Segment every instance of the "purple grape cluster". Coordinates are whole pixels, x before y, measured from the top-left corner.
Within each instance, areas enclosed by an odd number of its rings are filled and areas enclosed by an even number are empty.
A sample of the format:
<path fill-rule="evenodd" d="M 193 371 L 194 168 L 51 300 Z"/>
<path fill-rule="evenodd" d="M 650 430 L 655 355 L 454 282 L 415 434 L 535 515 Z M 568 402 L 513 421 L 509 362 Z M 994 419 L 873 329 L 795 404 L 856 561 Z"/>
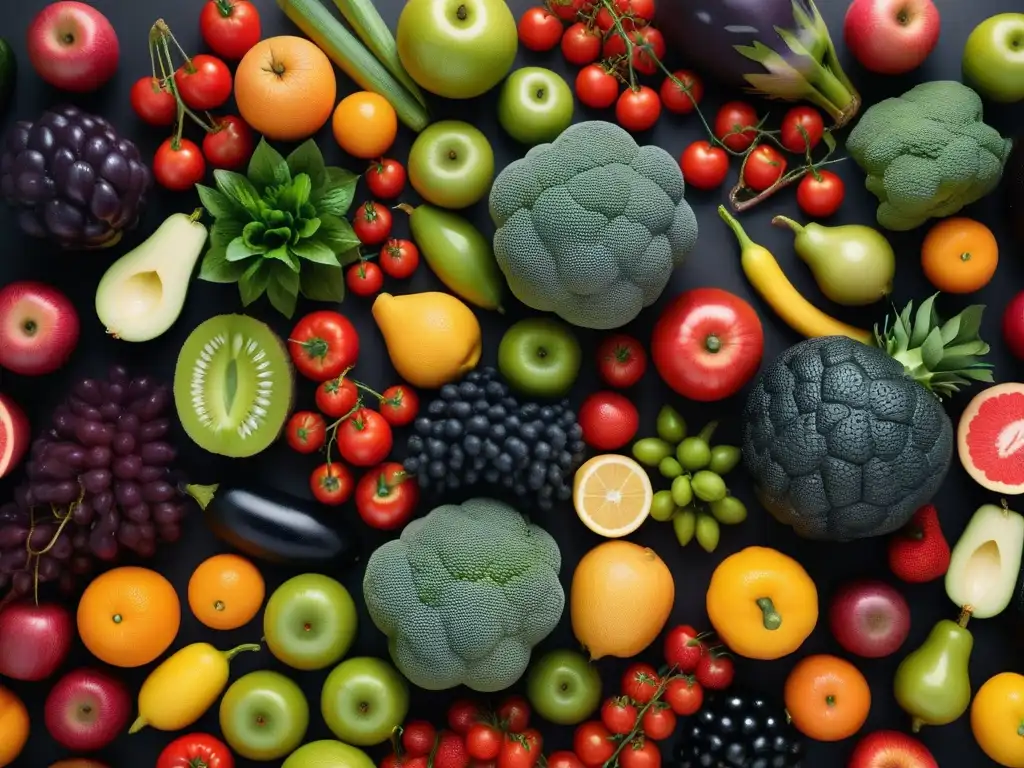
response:
<path fill-rule="evenodd" d="M 147 559 L 155 554 L 158 542 L 174 542 L 180 538 L 182 520 L 188 503 L 169 474 L 177 452 L 166 440 L 171 425 L 167 413 L 172 401 L 171 389 L 147 376 L 131 378 L 123 367 L 114 367 L 106 380 L 84 379 L 74 385 L 72 396 L 55 410 L 50 427 L 33 442 L 26 468 L 26 481 L 15 490 L 14 501 L 0 506 L 0 594 L 8 590 L 14 598 L 30 593 L 38 583 L 57 582 L 64 591 L 74 591 L 77 577 L 91 573 L 97 561 L 111 562 L 125 550 Z"/>

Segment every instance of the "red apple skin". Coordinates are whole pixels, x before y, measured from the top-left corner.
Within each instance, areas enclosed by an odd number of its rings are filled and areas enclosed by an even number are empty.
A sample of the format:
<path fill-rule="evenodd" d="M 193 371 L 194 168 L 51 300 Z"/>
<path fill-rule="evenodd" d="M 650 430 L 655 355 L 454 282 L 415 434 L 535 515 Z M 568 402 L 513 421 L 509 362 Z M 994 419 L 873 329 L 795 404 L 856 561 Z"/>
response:
<path fill-rule="evenodd" d="M 6 476 L 20 464 L 26 453 L 31 440 L 30 424 L 23 410 L 8 396 L 0 393 L 0 478 Z M 0 660 L 0 675 L 4 674 Z M 0 630 L 0 638 L 2 638 L 2 630 Z"/>
<path fill-rule="evenodd" d="M 898 75 L 907 73 L 920 66 L 936 46 L 941 32 L 940 15 L 932 0 L 854 0 L 847 11 L 844 24 L 844 36 L 847 48 L 864 68 L 877 74 Z"/>
<path fill-rule="evenodd" d="M 74 751 L 88 752 L 102 749 L 111 743 L 127 729 L 132 710 L 131 694 L 123 683 L 105 672 L 93 669 L 80 669 L 68 673 L 57 682 L 47 697 L 44 707 L 44 719 L 46 727 L 52 738 L 67 749 Z"/>
<path fill-rule="evenodd" d="M 50 373 L 60 368 L 67 360 L 77 345 L 80 332 L 79 317 L 70 299 L 55 287 L 32 281 L 18 281 L 0 289 L 0 366 L 19 375 L 36 376 Z"/>
<path fill-rule="evenodd" d="M 914 737 L 897 731 L 878 731 L 861 738 L 850 757 L 847 768 L 939 768 L 939 764 L 927 747 Z"/>
<path fill-rule="evenodd" d="M 832 633 L 839 644 L 848 652 L 866 658 L 882 658 L 895 653 L 905 641 L 910 631 L 910 611 L 908 603 L 896 588 L 884 582 L 873 580 L 863 580 L 848 583 L 840 587 L 832 598 L 829 610 L 829 622 Z"/>
<path fill-rule="evenodd" d="M 30 62 L 39 76 L 50 85 L 69 92 L 86 93 L 99 89 L 113 76 L 119 64 L 119 41 L 112 25 L 102 13 L 90 5 L 72 0 L 64 0 L 48 5 L 39 12 L 30 24 L 27 39 L 27 46 Z"/>
<path fill-rule="evenodd" d="M 1005 344 L 1010 351 L 1018 360 L 1024 360 L 1024 291 L 1020 291 L 1007 305 L 1003 317 L 1002 328 Z"/>
<path fill-rule="evenodd" d="M 51 676 L 67 658 L 75 632 L 73 619 L 67 609 L 58 604 L 45 603 L 38 606 L 31 602 L 20 602 L 9 605 L 0 612 L 0 676 L 28 682 L 38 682 Z"/>

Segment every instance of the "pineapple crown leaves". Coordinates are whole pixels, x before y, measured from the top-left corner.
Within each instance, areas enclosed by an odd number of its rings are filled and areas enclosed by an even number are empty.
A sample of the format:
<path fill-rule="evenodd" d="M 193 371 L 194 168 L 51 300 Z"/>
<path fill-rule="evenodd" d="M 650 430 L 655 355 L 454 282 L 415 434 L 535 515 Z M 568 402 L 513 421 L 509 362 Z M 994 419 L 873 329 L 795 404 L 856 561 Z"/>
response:
<path fill-rule="evenodd" d="M 973 382 L 993 383 L 992 366 L 981 360 L 991 349 L 979 336 L 985 305 L 972 305 L 943 323 L 939 316 L 935 306 L 937 293 L 920 303 L 915 313 L 912 301 L 893 316 L 887 317 L 882 328 L 875 326 L 874 335 L 877 346 L 903 365 L 908 375 L 941 399 L 957 393 L 961 387 L 968 386 Z"/>
<path fill-rule="evenodd" d="M 293 316 L 299 293 L 311 300 L 339 302 L 344 298 L 343 266 L 357 260 L 359 242 L 345 216 L 352 202 L 358 176 L 341 168 L 327 166 L 316 143 L 309 139 L 285 158 L 262 138 L 244 174 L 220 169 L 214 172 L 216 188 L 196 184 L 202 204 L 214 219 L 199 276 L 203 281 L 238 284 L 242 303 L 247 306 L 266 294 L 272 306 L 287 317 Z"/>

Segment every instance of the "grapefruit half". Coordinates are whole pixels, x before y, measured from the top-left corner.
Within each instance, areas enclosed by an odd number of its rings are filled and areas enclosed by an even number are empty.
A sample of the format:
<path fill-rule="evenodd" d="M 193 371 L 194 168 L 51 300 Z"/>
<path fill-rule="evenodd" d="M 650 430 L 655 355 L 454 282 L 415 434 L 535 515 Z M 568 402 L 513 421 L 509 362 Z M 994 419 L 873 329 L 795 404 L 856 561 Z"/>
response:
<path fill-rule="evenodd" d="M 1024 383 L 1005 383 L 988 388 L 974 397 L 965 410 L 958 424 L 958 455 L 965 470 L 982 487 L 1001 494 L 1014 495 L 1024 493 Z"/>

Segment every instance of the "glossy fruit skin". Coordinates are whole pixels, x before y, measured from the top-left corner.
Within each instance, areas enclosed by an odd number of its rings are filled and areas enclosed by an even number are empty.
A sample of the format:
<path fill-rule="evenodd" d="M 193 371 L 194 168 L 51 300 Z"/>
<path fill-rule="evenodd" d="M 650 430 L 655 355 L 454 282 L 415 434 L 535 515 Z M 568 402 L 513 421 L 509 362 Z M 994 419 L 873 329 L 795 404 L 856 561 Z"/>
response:
<path fill-rule="evenodd" d="M 687 721 L 675 764 L 679 768 L 703 768 L 716 765 L 723 754 L 727 754 L 734 766 L 754 766 L 766 758 L 771 761 L 765 764 L 774 768 L 807 768 L 804 742 L 798 731 L 788 723 L 785 710 L 781 703 L 746 692 L 731 692 L 709 695 L 699 712 Z M 743 724 L 742 730 L 735 728 L 738 722 Z"/>
<path fill-rule="evenodd" d="M 290 447 L 297 452 L 303 454 L 309 454 L 318 451 L 324 444 L 326 436 L 326 423 L 320 414 L 310 411 L 299 411 L 292 415 L 286 426 L 286 438 Z"/>
<path fill-rule="evenodd" d="M 475 760 L 487 761 L 497 759 L 502 747 L 503 735 L 499 729 L 487 723 L 480 723 L 472 724 L 465 738 L 467 753 Z"/>
<path fill-rule="evenodd" d="M 883 658 L 896 653 L 907 639 L 911 625 L 910 608 L 905 598 L 894 588 L 884 582 L 873 580 L 860 580 L 846 583 L 839 588 L 833 596 L 829 611 L 829 624 L 833 635 L 841 647 L 848 652 L 866 658 Z"/>
<path fill-rule="evenodd" d="M 971 701 L 971 684 L 968 667 L 974 644 L 973 634 L 956 621 L 942 619 L 935 624 L 924 641 L 917 649 L 906 655 L 897 668 L 893 681 L 893 692 L 899 706 L 912 717 L 911 728 L 916 732 L 924 725 L 944 725 L 955 721 L 967 711 Z"/>
<path fill-rule="evenodd" d="M 735 673 L 734 665 L 731 658 L 720 653 L 709 652 L 702 656 L 695 671 L 695 679 L 702 687 L 710 691 L 723 690 L 731 686 Z"/>
<path fill-rule="evenodd" d="M 781 179 L 786 170 L 787 162 L 785 157 L 777 149 L 767 144 L 762 144 L 756 148 L 747 156 L 743 172 L 743 181 L 746 186 L 754 191 L 759 192 L 769 189 Z"/>
<path fill-rule="evenodd" d="M 357 363 L 360 348 L 358 332 L 349 319 L 339 313 L 329 310 L 319 310 L 306 315 L 294 326 L 288 337 L 288 348 L 293 362 L 300 373 L 313 381 L 322 382 L 335 379 Z"/>
<path fill-rule="evenodd" d="M 233 170 L 239 169 L 249 161 L 255 148 L 254 134 L 249 126 L 237 116 L 228 115 L 213 118 L 220 130 L 207 133 L 203 140 L 202 148 L 204 156 L 212 167 Z"/>
<path fill-rule="evenodd" d="M 540 67 L 523 67 L 511 73 L 502 86 L 498 99 L 498 121 L 505 132 L 519 143 L 531 146 L 552 141 L 572 123 L 574 108 L 572 91 L 562 76 L 551 70 Z"/>
<path fill-rule="evenodd" d="M 546 758 L 546 763 L 549 768 L 585 768 L 583 763 L 574 752 L 566 750 L 561 750 L 549 754 Z"/>
<path fill-rule="evenodd" d="M 362 243 L 369 246 L 380 245 L 389 237 L 392 226 L 392 216 L 390 210 L 385 206 L 373 201 L 367 201 L 356 210 L 352 224 L 353 231 Z"/>
<path fill-rule="evenodd" d="M 447 714 L 447 724 L 455 733 L 465 737 L 471 727 L 481 716 L 481 710 L 478 702 L 466 699 L 456 699 L 449 707 Z"/>
<path fill-rule="evenodd" d="M 131 695 L 124 683 L 105 672 L 93 669 L 79 669 L 68 673 L 55 683 L 47 696 L 44 708 L 44 717 L 46 728 L 52 739 L 71 751 L 94 751 L 102 749 L 111 743 L 127 729 L 132 708 Z M 91 722 L 75 722 L 75 712 L 93 718 Z"/>
<path fill-rule="evenodd" d="M 535 712 L 546 721 L 561 725 L 576 725 L 594 713 L 601 701 L 601 678 L 595 666 L 591 665 L 585 657 L 573 650 L 563 649 L 550 652 L 533 662 L 527 676 L 526 684 L 527 694 Z"/>
<path fill-rule="evenodd" d="M 628 745 L 620 752 L 619 758 L 622 768 L 660 768 L 661 762 L 661 755 L 653 737 L 650 736 L 639 745 L 633 744 Z M 671 710 L 663 710 L 671 715 Z"/>
<path fill-rule="evenodd" d="M 846 46 L 860 64 L 870 71 L 881 75 L 899 75 L 908 73 L 923 63 L 935 46 L 940 36 L 941 20 L 939 12 L 931 0 L 855 0 L 849 7 L 844 21 L 843 35 Z"/>
<path fill-rule="evenodd" d="M 335 419 L 343 417 L 355 407 L 359 397 L 359 391 L 349 379 L 342 377 L 335 377 L 321 383 L 317 388 L 315 398 L 316 406 L 324 415 Z"/>
<path fill-rule="evenodd" d="M 939 764 L 926 746 L 912 736 L 898 731 L 884 730 L 871 733 L 860 739 L 850 756 L 847 768 L 884 768 L 890 765 L 899 768 L 939 768 Z"/>
<path fill-rule="evenodd" d="M 623 674 L 621 686 L 623 694 L 627 696 L 638 704 L 646 704 L 654 697 L 660 684 L 660 678 L 655 668 L 649 664 L 638 662 L 629 665 Z"/>
<path fill-rule="evenodd" d="M 704 689 L 696 680 L 685 678 L 680 678 L 669 681 L 662 698 L 678 716 L 691 716 L 701 709 L 704 698 Z"/>
<path fill-rule="evenodd" d="M 681 155 L 680 162 L 685 182 L 690 186 L 702 190 L 710 190 L 718 188 L 724 183 L 729 171 L 729 156 L 722 147 L 712 146 L 707 140 L 699 140 L 688 145 Z"/>
<path fill-rule="evenodd" d="M 1018 730 L 1024 716 L 1024 676 L 1013 672 L 1003 672 L 988 679 L 977 692 L 971 705 L 970 722 L 975 739 L 986 755 L 999 764 L 1011 768 L 1024 768 L 1024 750 Z"/>
<path fill-rule="evenodd" d="M 3 728 L 6 738 L 0 745 L 0 764 L 7 766 L 12 765 L 15 759 L 19 756 L 28 740 L 30 728 L 29 714 L 22 700 L 12 691 L 0 684 L 0 724 Z"/>
<path fill-rule="evenodd" d="M 669 738 L 674 731 L 677 723 L 676 715 L 670 707 L 656 705 L 651 707 L 646 711 L 641 719 L 641 727 L 644 734 L 648 739 L 659 741 Z"/>
<path fill-rule="evenodd" d="M 211 110 L 222 106 L 232 94 L 232 75 L 225 63 L 217 57 L 204 54 L 193 56 L 190 64 L 184 65 L 174 73 L 175 84 L 183 101 L 190 107 L 197 110 Z"/>
<path fill-rule="evenodd" d="M 661 102 L 657 92 L 647 86 L 640 86 L 635 89 L 626 89 L 618 98 L 615 111 L 616 119 L 620 126 L 631 132 L 641 132 L 652 128 L 657 122 L 661 112 Z"/>
<path fill-rule="evenodd" d="M 848 738 L 860 730 L 867 718 L 871 703 L 871 691 L 862 673 L 851 663 L 838 657 L 826 655 L 804 657 L 790 672 L 785 685 L 785 701 L 787 711 L 798 730 L 814 740 L 830 742 Z"/>
<path fill-rule="evenodd" d="M 217 55 L 229 60 L 240 60 L 262 37 L 260 16 L 255 6 L 248 0 L 208 0 L 200 13 L 200 29 L 204 41 Z"/>
<path fill-rule="evenodd" d="M 442 208 L 463 209 L 482 200 L 488 195 L 494 177 L 495 165 L 493 149 L 486 135 L 473 125 L 461 120 L 442 120 L 432 124 L 418 135 L 409 151 L 407 168 L 410 184 L 426 202 Z"/>
<path fill-rule="evenodd" d="M 1002 330 L 1005 343 L 1010 352 L 1019 360 L 1024 360 L 1024 291 L 1020 291 L 1007 305 L 1002 320 Z"/>
<path fill-rule="evenodd" d="M 406 753 L 412 757 L 421 757 L 429 755 L 433 747 L 437 729 L 429 722 L 424 720 L 415 720 L 404 723 L 401 742 Z"/>
<path fill-rule="evenodd" d="M 583 430 L 583 440 L 590 446 L 599 450 L 610 451 L 618 450 L 627 444 L 635 437 L 639 424 L 639 415 L 636 407 L 631 400 L 616 392 L 598 392 L 589 396 L 581 405 L 578 415 L 578 421 Z"/>
<path fill-rule="evenodd" d="M 165 747 L 157 759 L 156 768 L 234 768 L 235 761 L 227 745 L 212 735 L 201 733 L 192 733 L 177 738 Z"/>
<path fill-rule="evenodd" d="M 779 139 L 783 146 L 789 151 L 798 155 L 803 155 L 809 150 L 813 150 L 820 142 L 824 133 L 824 122 L 820 112 L 812 107 L 806 106 L 797 106 L 788 110 L 781 123 Z"/>
<path fill-rule="evenodd" d="M 707 650 L 697 631 L 691 625 L 678 625 L 669 631 L 665 638 L 663 649 L 665 660 L 669 665 L 677 668 L 680 672 L 688 674 L 692 673 L 696 670 L 700 660 Z"/>
<path fill-rule="evenodd" d="M 637 722 L 638 712 L 637 708 L 628 696 L 620 696 L 607 699 L 600 709 L 601 721 L 611 734 L 626 735 L 631 733 Z"/>
<path fill-rule="evenodd" d="M 50 85 L 63 91 L 86 93 L 97 90 L 109 81 L 118 68 L 120 47 L 115 30 L 107 18 L 90 4 L 73 1 L 63 1 L 49 4 L 33 17 L 26 34 L 28 58 L 39 77 Z"/>
<path fill-rule="evenodd" d="M 1024 67 L 1021 62 L 1019 41 L 1024 31 L 1024 13 L 1004 13 L 992 16 L 980 23 L 970 34 L 964 47 L 962 68 L 965 81 L 986 98 L 1003 103 L 1013 103 L 1024 99 Z"/>
<path fill-rule="evenodd" d="M 506 734 L 498 757 L 497 768 L 532 768 L 539 762 L 541 755 L 542 741 L 539 733 L 531 728 L 521 734 Z"/>
<path fill-rule="evenodd" d="M 405 168 L 399 161 L 389 158 L 383 158 L 378 161 L 372 162 L 365 174 L 367 184 L 372 195 L 377 199 L 388 200 L 394 199 L 400 196 L 405 187 L 407 176 Z"/>
<path fill-rule="evenodd" d="M 397 279 L 405 279 L 411 277 L 418 267 L 420 260 L 419 250 L 412 241 L 392 238 L 387 241 L 382 248 L 377 262 L 386 275 Z"/>
<path fill-rule="evenodd" d="M 527 49 L 537 52 L 542 52 L 551 50 L 558 45 L 563 33 L 562 21 L 555 15 L 543 7 L 538 6 L 527 9 L 520 18 L 516 28 L 519 40 Z"/>
<path fill-rule="evenodd" d="M 378 293 L 383 286 L 383 272 L 377 264 L 371 262 L 361 261 L 352 265 L 347 269 L 345 277 L 347 288 L 354 294 L 361 297 L 367 297 Z"/>
<path fill-rule="evenodd" d="M 555 319 L 539 317 L 519 321 L 506 330 L 499 345 L 498 356 L 498 368 L 511 387 L 519 393 L 526 396 L 552 398 L 566 396 L 576 380 L 581 366 L 582 352 L 578 339 L 570 327 Z"/>
<path fill-rule="evenodd" d="M 70 613 L 61 605 L 54 603 L 44 603 L 37 606 L 33 602 L 25 601 L 10 604 L 0 611 L 0 675 L 11 679 L 29 682 L 39 682 L 53 675 L 67 657 L 76 631 Z"/>
<path fill-rule="evenodd" d="M 340 661 L 351 647 L 357 631 L 358 617 L 352 596 L 339 582 L 321 574 L 305 573 L 287 580 L 274 591 L 267 602 L 263 618 L 262 627 L 267 648 L 275 658 L 292 669 L 311 671 L 324 669 Z"/>
<path fill-rule="evenodd" d="M 605 338 L 597 348 L 598 375 L 606 385 L 617 388 L 627 388 L 636 384 L 642 379 L 647 367 L 647 354 L 640 340 L 626 334 L 616 333 Z"/>
<path fill-rule="evenodd" d="M 406 426 L 414 421 L 418 414 L 420 405 L 419 398 L 415 391 L 409 385 L 394 385 L 381 392 L 382 398 L 379 405 L 380 413 L 391 426 L 397 427 Z"/>
<path fill-rule="evenodd" d="M 797 188 L 797 201 L 800 208 L 807 215 L 816 218 L 825 218 L 836 213 L 841 206 L 845 198 L 845 184 L 839 176 L 827 170 L 817 170 L 817 173 L 809 173 L 802 178 Z"/>
<path fill-rule="evenodd" d="M 674 81 L 666 76 L 662 83 L 659 93 L 664 108 L 671 112 L 678 114 L 691 114 L 702 101 L 704 93 L 703 81 L 694 72 L 687 70 L 680 70 L 673 73 L 674 76 L 688 91 L 681 87 Z"/>
<path fill-rule="evenodd" d="M 580 102 L 586 106 L 596 109 L 604 109 L 615 103 L 619 95 L 620 87 L 619 81 L 599 64 L 591 64 L 582 68 L 578 73 L 575 80 L 574 89 Z"/>
<path fill-rule="evenodd" d="M 64 364 L 77 345 L 80 331 L 79 317 L 70 299 L 54 287 L 31 281 L 18 281 L 0 288 L 0 367 L 21 376 L 36 376 L 52 373 Z"/>
<path fill-rule="evenodd" d="M 370 467 L 383 462 L 391 452 L 393 443 L 392 430 L 388 423 L 378 412 L 365 408 L 361 408 L 344 421 L 337 431 L 336 439 L 340 454 L 347 463 L 359 467 Z"/>
<path fill-rule="evenodd" d="M 332 129 L 335 139 L 343 150 L 350 155 L 366 160 L 381 157 L 392 148 L 398 129 L 398 119 L 396 111 L 384 97 L 372 91 L 358 91 L 347 96 L 339 103 L 332 116 Z"/>
<path fill-rule="evenodd" d="M 161 127 L 173 125 L 177 112 L 177 104 L 172 93 L 160 84 L 159 80 L 151 76 L 145 76 L 136 81 L 133 85 L 130 92 L 130 101 L 133 109 L 137 116 L 149 125 Z"/>
<path fill-rule="evenodd" d="M 251 760 L 271 761 L 281 759 L 299 747 L 308 728 L 309 708 L 305 696 L 296 684 L 278 672 L 263 670 L 246 674 L 230 685 L 220 704 L 219 718 L 221 731 L 233 752 L 239 756 Z M 259 744 L 249 738 L 255 729 L 263 730 Z M 256 724 L 256 710 L 266 719 L 266 725 Z M 269 743 L 266 735 L 268 726 L 273 729 L 273 740 Z"/>
<path fill-rule="evenodd" d="M 496 713 L 499 723 L 505 731 L 513 733 L 522 733 L 529 727 L 532 711 L 529 702 L 520 695 L 513 694 L 504 697 L 497 708 Z"/>
<path fill-rule="evenodd" d="M 994 277 L 999 259 L 999 247 L 993 232 L 982 223 L 965 217 L 952 217 L 940 221 L 929 230 L 922 245 L 922 267 L 926 277 L 939 291 L 961 294 L 972 293 L 984 288 Z"/>
<path fill-rule="evenodd" d="M 616 744 L 611 739 L 612 734 L 608 730 L 601 722 L 592 720 L 583 723 L 575 729 L 573 741 L 573 751 L 586 766 L 596 766 L 601 765 L 611 757 L 616 748 Z"/>
<path fill-rule="evenodd" d="M 153 165 L 153 177 L 163 187 L 171 191 L 180 192 L 191 190 L 197 182 L 202 181 L 206 170 L 206 163 L 200 147 L 186 137 L 179 140 L 169 138 L 160 144 L 154 156 Z"/>
<path fill-rule="evenodd" d="M 560 45 L 563 56 L 568 62 L 577 66 L 583 66 L 594 62 L 601 56 L 601 36 L 584 22 L 576 22 L 567 28 L 562 36 Z"/>
<path fill-rule="evenodd" d="M 407 715 L 409 706 L 409 684 L 389 662 L 373 657 L 354 657 L 345 660 L 331 671 L 323 685 L 321 697 L 321 711 L 325 722 L 334 735 L 344 742 L 359 747 L 368 747 L 385 742 L 395 728 L 401 725 Z"/>
<path fill-rule="evenodd" d="M 323 463 L 313 471 L 310 477 L 310 485 L 311 491 L 318 502 L 328 506 L 340 506 L 349 500 L 355 488 L 355 481 L 350 470 L 343 464 L 337 460 Z"/>
<path fill-rule="evenodd" d="M 378 530 L 395 530 L 401 528 L 411 519 L 419 500 L 419 487 L 414 478 L 407 475 L 402 465 L 395 462 L 388 462 L 374 468 L 361 477 L 355 489 L 355 503 L 357 511 L 364 523 Z"/>
<path fill-rule="evenodd" d="M 739 101 L 731 101 L 721 106 L 716 116 L 714 124 L 714 135 L 733 151 L 742 152 L 751 146 L 757 137 L 756 131 L 743 129 L 752 128 L 758 124 L 759 120 L 755 109 L 749 104 Z"/>

